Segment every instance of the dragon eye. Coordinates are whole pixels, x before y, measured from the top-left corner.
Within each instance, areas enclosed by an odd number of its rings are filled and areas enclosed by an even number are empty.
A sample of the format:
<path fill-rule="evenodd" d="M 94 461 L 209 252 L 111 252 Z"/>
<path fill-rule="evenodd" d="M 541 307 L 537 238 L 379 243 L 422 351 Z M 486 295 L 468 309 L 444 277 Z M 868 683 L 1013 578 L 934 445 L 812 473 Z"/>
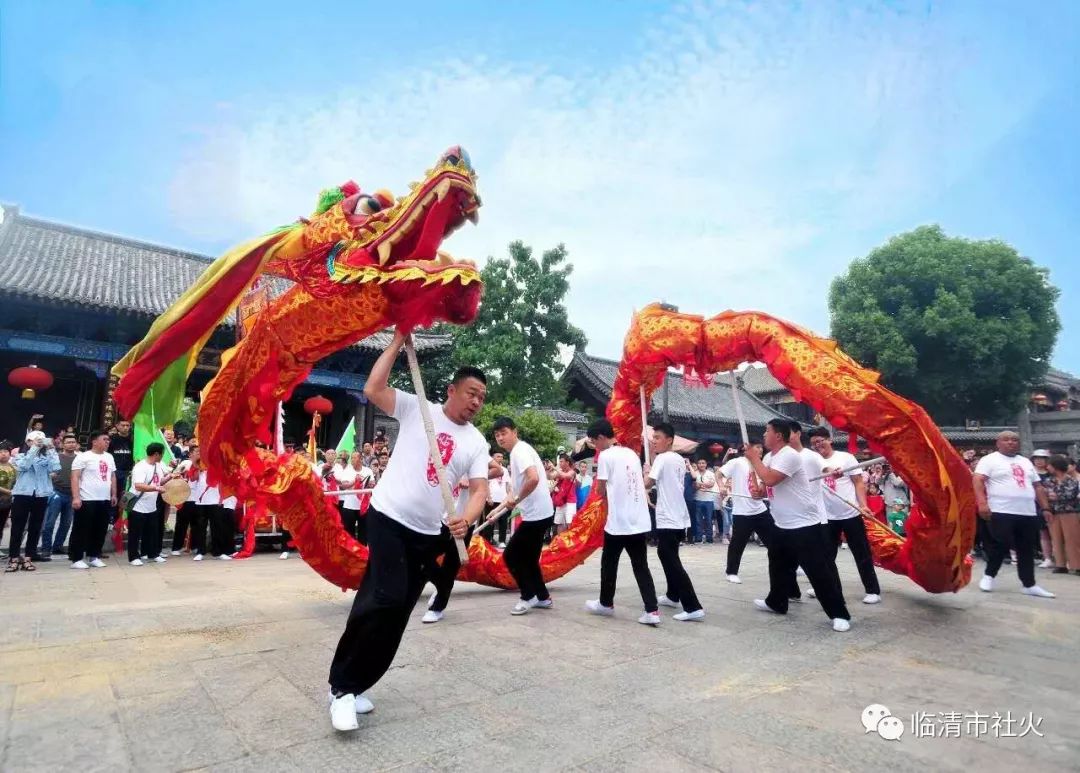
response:
<path fill-rule="evenodd" d="M 378 200 L 370 196 L 362 196 L 357 202 L 355 210 L 357 214 L 372 215 L 382 210 L 382 206 Z"/>

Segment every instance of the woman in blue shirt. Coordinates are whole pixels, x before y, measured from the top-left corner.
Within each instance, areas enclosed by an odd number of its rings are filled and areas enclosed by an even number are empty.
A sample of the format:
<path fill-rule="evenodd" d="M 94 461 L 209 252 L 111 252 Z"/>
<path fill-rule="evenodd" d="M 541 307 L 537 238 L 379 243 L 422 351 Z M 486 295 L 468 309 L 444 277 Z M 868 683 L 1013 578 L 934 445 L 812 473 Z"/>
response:
<path fill-rule="evenodd" d="M 36 568 L 33 562 L 42 559 L 37 553 L 47 502 L 54 492 L 52 475 L 60 471 L 61 467 L 59 458 L 52 444 L 41 431 L 33 431 L 27 435 L 28 451 L 13 460 L 18 475 L 12 490 L 11 521 L 12 525 L 9 546 L 9 563 L 5 571 L 9 573 L 22 569 L 33 572 Z M 25 531 L 27 539 L 27 556 L 22 558 L 22 542 Z"/>

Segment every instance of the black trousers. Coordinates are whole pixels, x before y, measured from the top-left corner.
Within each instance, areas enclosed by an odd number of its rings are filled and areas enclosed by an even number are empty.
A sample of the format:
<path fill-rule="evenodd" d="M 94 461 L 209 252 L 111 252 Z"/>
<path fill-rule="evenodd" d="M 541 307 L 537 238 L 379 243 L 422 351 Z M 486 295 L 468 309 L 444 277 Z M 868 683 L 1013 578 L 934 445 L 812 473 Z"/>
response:
<path fill-rule="evenodd" d="M 432 574 L 436 558 L 446 546 L 446 540 L 440 535 L 427 535 L 416 532 L 373 509 L 368 509 L 369 558 L 367 568 L 356 595 L 343 633 L 338 643 L 330 669 L 329 682 L 332 691 L 339 694 L 361 694 L 376 684 L 389 668 L 395 656 L 411 613 L 427 580 Z"/>
<path fill-rule="evenodd" d="M 448 528 L 444 525 L 440 534 L 439 555 L 442 555 L 442 564 L 434 564 L 429 567 L 430 572 L 429 579 L 436 588 L 435 598 L 430 609 L 441 612 L 446 609 L 461 563 L 457 550 L 457 546 Z M 472 531 L 470 526 L 464 541 L 467 546 L 471 539 Z"/>
<path fill-rule="evenodd" d="M 770 608 L 780 613 L 787 613 L 790 598 L 800 597 L 796 573 L 797 568 L 801 565 L 816 594 L 818 601 L 830 619 L 840 618 L 850 620 L 835 564 L 829 557 L 829 537 L 828 528 L 824 523 L 793 529 L 776 528 L 772 534 L 772 540 L 768 548 L 770 591 L 765 600 Z"/>
<path fill-rule="evenodd" d="M 176 517 L 172 542 L 172 551 L 179 551 L 183 549 L 185 540 L 190 532 L 193 536 L 192 524 L 194 519 L 196 506 L 194 502 L 188 501 L 178 507 Z"/>
<path fill-rule="evenodd" d="M 0 507 L 0 544 L 2 544 L 3 533 L 9 517 L 11 507 L 10 504 L 4 507 Z"/>
<path fill-rule="evenodd" d="M 210 515 L 211 550 L 212 556 L 230 555 L 236 551 L 235 537 L 236 531 L 235 509 L 217 505 Z"/>
<path fill-rule="evenodd" d="M 630 535 L 612 535 L 605 532 L 601 558 L 601 577 L 600 604 L 607 607 L 613 607 L 619 561 L 624 550 L 629 555 L 633 570 L 646 612 L 658 612 L 658 606 L 654 582 L 647 562 L 647 546 L 648 532 Z"/>
<path fill-rule="evenodd" d="M 876 572 L 863 518 L 862 515 L 840 520 L 830 520 L 828 524 L 830 539 L 830 558 L 835 562 L 838 552 L 842 533 L 846 539 L 857 568 L 866 593 L 879 595 L 881 591 Z"/>
<path fill-rule="evenodd" d="M 128 512 L 128 560 L 132 561 L 144 555 L 151 559 L 160 554 L 153 552 L 160 539 L 156 533 L 159 526 L 159 519 L 157 511 L 143 513 L 132 510 Z"/>
<path fill-rule="evenodd" d="M 9 554 L 11 558 L 19 558 L 22 554 L 22 541 L 25 533 L 27 539 L 26 555 L 33 560 L 38 560 L 38 549 L 48 498 L 29 495 L 13 495 L 11 510 L 11 530 L 9 540 Z"/>
<path fill-rule="evenodd" d="M 73 519 L 71 535 L 69 541 L 69 559 L 73 562 L 80 561 L 85 557 L 100 558 L 113 510 L 109 500 L 91 501 L 83 500 L 80 508 L 73 510 Z"/>
<path fill-rule="evenodd" d="M 741 565 L 741 559 L 752 533 L 756 533 L 767 549 L 770 544 L 772 533 L 775 527 L 770 513 L 767 509 L 760 514 L 746 515 L 733 515 L 732 533 L 727 553 L 726 575 L 738 575 Z"/>
<path fill-rule="evenodd" d="M 356 509 L 345 508 L 344 506 L 339 506 L 339 510 L 343 527 L 346 532 L 355 539 L 360 540 L 360 524 L 361 518 L 360 511 Z"/>
<path fill-rule="evenodd" d="M 685 529 L 655 529 L 657 541 L 657 552 L 667 583 L 666 597 L 672 601 L 681 603 L 684 611 L 693 612 L 702 608 L 690 578 L 679 558 L 679 546 L 685 533 Z"/>
<path fill-rule="evenodd" d="M 505 544 L 508 527 L 510 521 L 511 513 L 506 512 L 493 523 L 482 531 L 480 534 L 491 542 L 495 542 L 494 537 L 497 528 L 499 534 L 498 543 Z M 501 503 L 494 503 L 485 509 L 485 518 L 497 507 Z"/>
<path fill-rule="evenodd" d="M 1033 516 L 1002 513 L 991 513 L 990 527 L 991 541 L 987 548 L 987 561 L 985 572 L 986 576 L 995 577 L 1010 549 L 1015 550 L 1018 577 L 1024 587 L 1031 587 L 1036 584 L 1034 571 L 1035 551 L 1040 539 L 1041 519 Z"/>
<path fill-rule="evenodd" d="M 507 568 L 517 583 L 521 599 L 528 601 L 534 597 L 541 601 L 549 599 L 550 595 L 543 578 L 539 563 L 547 531 L 554 523 L 554 515 L 538 521 L 523 521 L 511 537 L 503 554 Z"/>
<path fill-rule="evenodd" d="M 210 505 L 196 504 L 190 521 L 191 537 L 191 549 L 193 554 L 205 554 L 207 550 L 207 528 L 214 515 L 214 511 L 219 509 L 219 505 Z"/>
<path fill-rule="evenodd" d="M 167 518 L 169 506 L 159 494 L 157 501 L 155 514 L 156 518 L 156 523 L 153 540 L 148 547 L 151 552 L 143 552 L 151 558 L 161 555 L 164 545 L 164 534 Z"/>

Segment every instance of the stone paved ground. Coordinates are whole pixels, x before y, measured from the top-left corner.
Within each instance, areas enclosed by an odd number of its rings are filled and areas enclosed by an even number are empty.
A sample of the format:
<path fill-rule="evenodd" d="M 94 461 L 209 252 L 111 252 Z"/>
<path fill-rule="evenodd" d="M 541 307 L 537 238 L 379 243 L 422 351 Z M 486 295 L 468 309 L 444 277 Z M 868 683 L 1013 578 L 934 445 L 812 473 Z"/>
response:
<path fill-rule="evenodd" d="M 553 586 L 557 610 L 511 618 L 512 595 L 470 585 L 459 586 L 443 624 L 422 627 L 417 609 L 395 666 L 371 694 L 377 708 L 351 736 L 336 736 L 329 726 L 325 680 L 328 663 L 351 599 L 316 576 L 301 562 L 263 554 L 243 563 L 170 561 L 166 565 L 73 572 L 63 563 L 44 566 L 35 574 L 0 575 L 0 743 L 0 770 L 387 770 L 769 770 L 1077 770 L 1080 762 L 1076 696 L 1080 690 L 1080 577 L 1039 575 L 1060 596 L 1055 601 L 1024 598 L 1009 566 L 1002 572 L 999 592 L 930 596 L 899 576 L 883 576 L 886 602 L 873 608 L 859 604 L 851 556 L 842 552 L 841 568 L 855 617 L 851 633 L 833 634 L 816 604 L 796 606 L 786 619 L 759 613 L 750 603 L 764 588 L 764 551 L 749 550 L 740 587 L 724 582 L 720 545 L 685 549 L 686 562 L 710 614 L 704 624 L 666 621 L 658 630 L 636 624 L 639 603 L 625 559 L 615 620 L 587 616 L 581 606 L 598 591 L 598 556 Z M 909 716 L 918 711 L 1042 716 L 1041 737 L 1003 738 L 973 732 L 961 738 L 913 738 Z M 881 703 L 906 720 L 906 735 L 897 743 L 863 732 L 859 713 L 869 703 Z"/>

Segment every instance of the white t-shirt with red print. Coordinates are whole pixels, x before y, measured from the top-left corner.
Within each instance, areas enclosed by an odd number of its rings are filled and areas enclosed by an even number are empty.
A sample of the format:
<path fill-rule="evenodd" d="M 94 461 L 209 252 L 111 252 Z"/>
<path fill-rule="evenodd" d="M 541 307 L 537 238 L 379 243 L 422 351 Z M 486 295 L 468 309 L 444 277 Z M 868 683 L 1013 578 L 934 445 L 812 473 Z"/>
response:
<path fill-rule="evenodd" d="M 975 474 L 985 476 L 988 502 L 992 513 L 1036 516 L 1037 512 L 1036 498 L 1034 486 L 1041 479 L 1030 460 L 1020 455 L 1008 456 L 995 451 L 981 458 L 975 467 Z"/>
<path fill-rule="evenodd" d="M 514 446 L 509 455 L 511 482 L 515 493 L 524 490 L 527 470 L 531 468 L 535 470 L 538 477 L 538 484 L 529 495 L 519 502 L 517 506 L 524 521 L 539 521 L 553 516 L 554 508 L 550 489 L 547 483 L 547 476 L 543 462 L 533 447 L 520 439 Z"/>
<path fill-rule="evenodd" d="M 632 535 L 650 532 L 652 528 L 648 507 L 641 462 L 635 452 L 623 446 L 611 446 L 598 455 L 596 479 L 606 482 L 606 494 L 608 509 L 605 532 L 615 536 Z"/>
<path fill-rule="evenodd" d="M 860 516 L 859 511 L 854 509 L 842 500 L 857 505 L 857 494 L 853 479 L 862 476 L 862 470 L 855 469 L 837 478 L 829 476 L 822 479 L 822 485 L 834 492 L 837 496 L 824 492 L 826 512 L 829 520 L 843 520 Z M 849 469 L 858 465 L 856 458 L 848 452 L 835 451 L 827 458 L 823 457 L 826 469 Z"/>
<path fill-rule="evenodd" d="M 392 417 L 399 422 L 399 431 L 393 454 L 372 495 L 371 507 L 410 529 L 423 534 L 436 535 L 440 533 L 445 509 L 434 464 L 430 457 L 428 440 L 420 412 L 419 399 L 414 395 L 396 389 L 395 405 Z M 489 455 L 487 441 L 472 424 L 459 425 L 446 418 L 442 405 L 429 403 L 439 449 L 451 485 L 463 478 L 487 480 Z"/>
<path fill-rule="evenodd" d="M 72 469 L 81 471 L 79 491 L 79 498 L 83 501 L 110 501 L 112 492 L 111 485 L 111 477 L 116 471 L 116 465 L 113 456 L 107 452 L 99 454 L 89 450 L 78 454 L 72 463 Z"/>
<path fill-rule="evenodd" d="M 736 516 L 741 515 L 755 515 L 765 512 L 766 506 L 763 500 L 751 498 L 750 482 L 754 474 L 753 469 L 748 460 L 743 457 L 737 457 L 730 460 L 720 468 L 721 475 L 731 481 L 732 505 L 732 514 Z"/>
<path fill-rule="evenodd" d="M 133 467 L 129 481 L 129 491 L 138 497 L 132 506 L 132 511 L 143 514 L 154 513 L 156 510 L 159 493 L 155 491 L 140 491 L 135 488 L 136 484 L 155 486 L 161 485 L 165 477 L 165 471 L 161 463 L 151 463 L 144 459 L 136 463 Z"/>

